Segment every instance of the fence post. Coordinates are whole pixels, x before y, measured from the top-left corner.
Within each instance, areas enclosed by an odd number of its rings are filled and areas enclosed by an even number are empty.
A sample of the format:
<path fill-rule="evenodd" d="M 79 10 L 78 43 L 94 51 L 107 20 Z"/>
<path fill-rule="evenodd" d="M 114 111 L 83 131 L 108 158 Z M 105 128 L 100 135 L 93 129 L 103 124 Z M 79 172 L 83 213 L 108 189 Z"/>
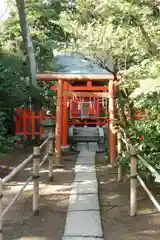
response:
<path fill-rule="evenodd" d="M 117 147 L 118 157 L 121 155 L 122 151 L 122 138 L 121 140 L 122 136 L 121 132 L 118 132 L 117 137 Z M 120 163 L 118 163 L 118 177 L 117 181 L 119 182 L 122 181 L 122 165 L 121 167 Z"/>
<path fill-rule="evenodd" d="M 53 179 L 53 162 L 54 164 L 53 157 L 53 135 L 51 132 L 49 135 L 50 138 L 48 142 L 48 153 L 49 167 L 49 181 L 51 181 L 52 183 Z"/>
<path fill-rule="evenodd" d="M 136 215 L 137 207 L 137 152 L 136 148 L 132 146 L 130 150 L 131 156 L 130 174 L 130 216 L 132 216 Z"/>
<path fill-rule="evenodd" d="M 39 213 L 39 176 L 40 160 L 40 147 L 34 147 L 34 151 L 33 168 L 33 213 L 34 215 L 38 215 Z"/>
<path fill-rule="evenodd" d="M 3 185 L 1 177 L 0 179 L 0 240 L 4 239 L 3 238 L 3 215 L 2 217 L 3 209 L 3 204 L 2 200 L 3 196 Z"/>

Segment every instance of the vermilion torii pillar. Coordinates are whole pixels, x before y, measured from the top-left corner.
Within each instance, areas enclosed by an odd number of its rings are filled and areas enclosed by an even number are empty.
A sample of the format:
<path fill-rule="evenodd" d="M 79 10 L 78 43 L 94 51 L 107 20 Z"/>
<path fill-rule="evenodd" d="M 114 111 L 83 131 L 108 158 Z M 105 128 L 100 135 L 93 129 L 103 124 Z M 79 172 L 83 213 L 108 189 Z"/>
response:
<path fill-rule="evenodd" d="M 62 123 L 62 144 L 64 147 L 68 147 L 68 105 L 67 107 L 68 102 L 68 98 L 67 96 L 63 96 L 63 108 Z M 64 81 L 63 86 L 63 88 L 66 92 L 68 89 L 68 81 Z"/>
<path fill-rule="evenodd" d="M 62 128 L 62 106 L 63 90 L 63 80 L 59 79 L 61 80 L 58 80 L 57 89 L 57 95 L 56 114 L 56 125 L 55 136 L 56 134 L 55 143 L 55 156 L 56 154 L 55 160 L 55 164 L 54 162 L 55 167 L 57 167 L 61 166 L 61 144 Z"/>
<path fill-rule="evenodd" d="M 63 135 L 65 134 L 62 141 L 62 120 L 63 116 L 66 120 L 67 118 L 66 124 L 68 121 L 68 113 L 67 109 L 65 105 L 66 103 L 66 99 L 74 94 L 78 96 L 97 97 L 108 97 L 108 93 L 102 92 L 78 92 L 66 91 L 68 90 L 63 91 L 63 82 L 66 81 L 73 81 L 78 82 L 85 81 L 104 82 L 109 81 L 109 116 L 110 120 L 109 127 L 109 132 L 110 154 L 110 162 L 113 166 L 116 162 L 116 135 L 113 124 L 113 121 L 115 117 L 115 94 L 114 81 L 115 79 L 113 75 L 109 74 L 97 75 L 99 74 L 90 75 L 68 74 L 51 73 L 48 73 L 44 74 L 37 74 L 37 79 L 39 80 L 48 82 L 57 80 L 58 81 L 57 92 L 57 96 L 56 119 L 56 141 L 55 154 L 56 152 L 55 167 L 56 165 L 60 165 L 61 161 L 61 141 L 65 144 L 67 143 L 68 133 L 68 127 L 63 120 Z M 62 96 L 66 96 L 63 103 L 64 107 L 62 111 Z M 119 80 L 121 76 L 119 75 L 118 75 L 116 80 Z M 67 84 L 65 82 L 64 87 L 67 88 Z"/>
<path fill-rule="evenodd" d="M 113 80 L 110 80 L 109 83 L 109 137 L 110 153 L 110 163 L 113 165 L 117 164 L 116 163 L 116 134 L 115 129 L 113 123 L 113 122 L 115 118 L 115 84 Z"/>

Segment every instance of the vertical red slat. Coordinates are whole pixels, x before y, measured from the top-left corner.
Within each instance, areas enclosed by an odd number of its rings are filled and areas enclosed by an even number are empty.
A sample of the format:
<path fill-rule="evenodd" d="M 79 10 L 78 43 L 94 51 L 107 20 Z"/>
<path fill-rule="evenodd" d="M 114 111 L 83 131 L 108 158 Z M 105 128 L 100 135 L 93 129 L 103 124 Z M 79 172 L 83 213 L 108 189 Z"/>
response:
<path fill-rule="evenodd" d="M 31 111 L 31 131 L 33 141 L 35 138 L 35 119 L 36 121 L 35 116 L 35 112 L 33 111 Z"/>
<path fill-rule="evenodd" d="M 24 140 L 26 140 L 27 130 L 27 125 L 26 127 L 27 119 L 27 111 L 24 107 L 22 111 L 23 113 L 22 117 L 23 116 L 22 120 L 23 118 L 23 130 L 24 136 Z"/>
<path fill-rule="evenodd" d="M 43 109 L 40 113 L 40 122 L 42 122 L 44 118 L 44 113 Z M 40 137 L 43 133 L 43 128 L 44 127 L 40 126 Z"/>
<path fill-rule="evenodd" d="M 15 133 L 16 135 L 20 133 L 20 122 L 19 113 L 19 109 L 16 109 L 15 112 L 14 116 L 15 126 Z"/>

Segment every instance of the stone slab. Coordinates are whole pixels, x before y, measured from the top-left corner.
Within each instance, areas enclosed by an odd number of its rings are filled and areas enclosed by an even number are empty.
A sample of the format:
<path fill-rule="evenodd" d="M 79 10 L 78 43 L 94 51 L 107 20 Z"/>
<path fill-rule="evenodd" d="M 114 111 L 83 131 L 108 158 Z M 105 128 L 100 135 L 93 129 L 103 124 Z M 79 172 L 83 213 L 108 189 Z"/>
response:
<path fill-rule="evenodd" d="M 99 238 L 89 237 L 85 238 L 87 237 L 63 237 L 62 240 L 103 240 L 103 238 Z"/>
<path fill-rule="evenodd" d="M 77 172 L 74 180 L 75 182 L 88 181 L 92 181 L 96 180 L 96 172 Z"/>
<path fill-rule="evenodd" d="M 98 142 L 89 142 L 88 145 L 89 151 L 96 151 L 96 153 L 99 149 L 99 145 Z"/>
<path fill-rule="evenodd" d="M 69 211 L 67 215 L 66 224 L 64 234 L 64 236 L 72 236 L 93 237 L 99 237 L 101 238 L 103 234 L 102 235 L 102 231 L 101 224 L 100 215 L 99 211 Z"/>
<path fill-rule="evenodd" d="M 78 154 L 77 158 L 95 158 L 95 156 L 93 155 L 86 155 L 82 156 L 84 155 L 79 156 Z"/>
<path fill-rule="evenodd" d="M 76 174 L 78 172 L 95 172 L 96 171 L 95 166 L 90 165 L 86 165 L 78 164 L 75 166 L 75 170 Z"/>
<path fill-rule="evenodd" d="M 76 163 L 77 164 L 93 164 L 91 165 L 95 164 L 95 159 L 93 158 L 77 158 Z"/>
<path fill-rule="evenodd" d="M 73 194 L 81 195 L 82 194 L 98 194 L 98 184 L 96 180 L 94 181 L 88 181 L 78 182 L 74 182 L 72 185 L 72 189 L 70 194 L 72 195 Z"/>
<path fill-rule="evenodd" d="M 90 152 L 86 150 L 87 151 L 81 151 L 78 155 L 78 157 L 91 157 L 95 158 L 95 152 Z"/>
<path fill-rule="evenodd" d="M 77 152 L 78 151 L 82 151 L 86 150 L 87 152 L 88 148 L 88 144 L 85 142 L 77 142 L 76 147 Z M 80 136 L 80 138 L 81 138 L 81 137 Z"/>
<path fill-rule="evenodd" d="M 89 160 L 89 161 L 85 159 L 77 159 L 76 161 L 76 165 L 80 165 L 89 166 L 89 165 L 92 166 L 90 165 L 94 166 L 95 164 L 95 160 Z"/>
<path fill-rule="evenodd" d="M 97 194 L 88 194 L 86 195 L 71 195 L 69 200 L 69 204 L 68 211 L 85 211 L 87 210 L 92 211 L 90 210 L 95 211 L 99 211 L 100 208 L 99 207 L 98 197 Z"/>
<path fill-rule="evenodd" d="M 77 158 L 95 158 L 95 156 L 93 155 L 77 155 Z"/>
<path fill-rule="evenodd" d="M 79 156 L 78 154 L 77 158 L 95 158 L 95 156 L 85 155 L 87 156 L 83 155 L 85 156 Z"/>

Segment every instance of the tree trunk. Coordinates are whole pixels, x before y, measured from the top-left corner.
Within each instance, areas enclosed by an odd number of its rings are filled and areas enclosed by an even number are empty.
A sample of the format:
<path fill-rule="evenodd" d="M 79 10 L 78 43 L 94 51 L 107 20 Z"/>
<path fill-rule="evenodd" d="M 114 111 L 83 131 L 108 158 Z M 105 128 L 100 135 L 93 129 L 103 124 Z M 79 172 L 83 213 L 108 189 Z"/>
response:
<path fill-rule="evenodd" d="M 30 84 L 37 88 L 39 88 L 37 84 L 36 77 L 36 62 L 34 50 L 32 41 L 31 37 L 29 33 L 29 27 L 27 19 L 27 15 L 25 5 L 24 0 L 16 0 L 16 3 L 19 16 L 20 23 L 21 29 L 21 35 L 23 40 L 25 52 L 27 57 L 28 57 L 29 66 L 30 70 L 30 75 L 31 79 Z"/>
<path fill-rule="evenodd" d="M 136 27 L 139 27 L 144 38 L 148 46 L 148 49 L 151 55 L 154 56 L 158 56 L 159 53 L 158 48 L 154 43 L 145 29 L 144 25 L 143 24 L 139 18 L 137 16 L 137 18 L 134 16 L 132 16 L 133 20 L 134 20 L 136 25 L 138 26 Z"/>
<path fill-rule="evenodd" d="M 29 65 L 30 84 L 31 89 L 32 93 L 34 91 L 36 97 L 32 97 L 31 101 L 32 103 L 32 110 L 35 111 L 35 115 L 39 115 L 41 109 L 39 95 L 40 97 L 40 89 L 37 84 L 36 77 L 36 61 L 35 56 L 34 49 L 31 37 L 29 33 L 29 27 L 27 19 L 27 15 L 25 5 L 24 0 L 16 0 L 16 4 L 19 16 L 21 31 L 21 35 L 23 40 L 26 57 L 27 57 Z M 39 131 L 39 121 L 36 121 L 35 125 L 36 131 Z M 39 136 L 36 136 L 36 140 L 39 141 Z"/>

